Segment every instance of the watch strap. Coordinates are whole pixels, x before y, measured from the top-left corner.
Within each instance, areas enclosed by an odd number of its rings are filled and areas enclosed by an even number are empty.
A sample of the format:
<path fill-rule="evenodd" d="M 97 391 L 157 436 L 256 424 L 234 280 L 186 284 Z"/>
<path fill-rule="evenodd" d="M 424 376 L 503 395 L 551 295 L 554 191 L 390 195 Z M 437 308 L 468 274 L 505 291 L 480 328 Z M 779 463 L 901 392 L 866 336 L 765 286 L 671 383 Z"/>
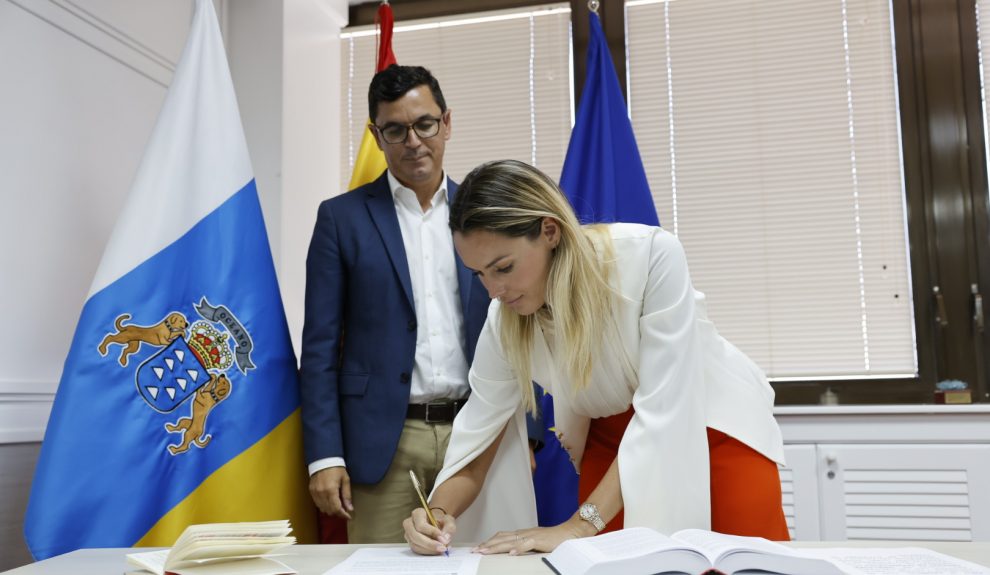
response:
<path fill-rule="evenodd" d="M 579 517 L 592 524 L 599 533 L 605 529 L 606 524 L 598 512 L 597 506 L 591 503 L 584 503 L 579 510 Z"/>

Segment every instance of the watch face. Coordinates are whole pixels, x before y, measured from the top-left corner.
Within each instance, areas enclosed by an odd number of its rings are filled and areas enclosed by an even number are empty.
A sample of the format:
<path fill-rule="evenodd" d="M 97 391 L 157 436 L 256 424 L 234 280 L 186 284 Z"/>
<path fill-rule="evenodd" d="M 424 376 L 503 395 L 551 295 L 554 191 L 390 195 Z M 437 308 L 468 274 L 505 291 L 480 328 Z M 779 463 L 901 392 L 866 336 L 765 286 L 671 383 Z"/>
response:
<path fill-rule="evenodd" d="M 592 503 L 586 503 L 581 505 L 578 512 L 580 518 L 592 524 L 598 532 L 601 532 L 606 526 L 598 511 L 597 507 Z"/>

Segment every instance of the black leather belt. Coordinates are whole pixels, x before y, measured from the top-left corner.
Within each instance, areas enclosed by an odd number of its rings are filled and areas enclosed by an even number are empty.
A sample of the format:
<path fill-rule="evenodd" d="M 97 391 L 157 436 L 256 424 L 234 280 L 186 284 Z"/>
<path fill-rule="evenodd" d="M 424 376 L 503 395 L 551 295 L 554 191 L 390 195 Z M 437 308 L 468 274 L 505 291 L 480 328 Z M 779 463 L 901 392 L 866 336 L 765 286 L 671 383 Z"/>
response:
<path fill-rule="evenodd" d="M 460 409 L 465 404 L 466 400 L 456 400 L 454 401 L 446 401 L 415 404 L 409 404 L 407 411 L 407 419 L 413 419 L 422 420 L 428 423 L 451 423 Z"/>

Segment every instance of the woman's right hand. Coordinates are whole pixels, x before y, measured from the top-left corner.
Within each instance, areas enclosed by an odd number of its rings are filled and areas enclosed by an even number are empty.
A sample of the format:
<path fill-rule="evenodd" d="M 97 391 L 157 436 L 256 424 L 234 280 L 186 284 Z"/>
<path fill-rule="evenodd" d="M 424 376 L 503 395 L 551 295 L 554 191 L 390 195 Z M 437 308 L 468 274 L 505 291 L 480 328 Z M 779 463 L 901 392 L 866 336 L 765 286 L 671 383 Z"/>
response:
<path fill-rule="evenodd" d="M 442 510 L 435 507 L 432 511 L 438 523 L 439 528 L 433 526 L 430 522 L 424 509 L 418 508 L 411 513 L 410 517 L 403 521 L 404 537 L 414 552 L 423 555 L 436 555 L 444 553 L 448 547 L 456 530 L 455 520 L 453 516 L 448 515 Z"/>

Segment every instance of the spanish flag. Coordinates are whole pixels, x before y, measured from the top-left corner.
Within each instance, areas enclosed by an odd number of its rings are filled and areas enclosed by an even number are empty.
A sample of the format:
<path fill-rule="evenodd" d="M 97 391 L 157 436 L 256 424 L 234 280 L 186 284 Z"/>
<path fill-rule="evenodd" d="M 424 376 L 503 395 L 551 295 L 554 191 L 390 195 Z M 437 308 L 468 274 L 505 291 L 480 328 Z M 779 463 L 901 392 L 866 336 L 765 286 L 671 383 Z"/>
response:
<path fill-rule="evenodd" d="M 296 364 L 222 38 L 211 0 L 197 0 L 191 31 L 130 192 L 97 271 L 74 334 L 41 450 L 24 527 L 28 545 L 36 560 L 90 547 L 170 546 L 188 524 L 289 519 L 300 542 L 315 542 L 316 513 L 308 494 L 302 446 Z"/>
<path fill-rule="evenodd" d="M 353 189 L 373 181 L 378 178 L 387 167 L 383 153 L 379 148 L 370 130 L 365 130 L 353 169 L 348 189 Z M 379 7 L 376 19 L 379 30 L 379 42 L 377 52 L 376 74 L 397 62 L 392 49 L 392 42 L 394 19 L 392 9 L 388 2 L 384 0 Z M 368 119 L 368 125 L 372 123 L 373 119 Z"/>

